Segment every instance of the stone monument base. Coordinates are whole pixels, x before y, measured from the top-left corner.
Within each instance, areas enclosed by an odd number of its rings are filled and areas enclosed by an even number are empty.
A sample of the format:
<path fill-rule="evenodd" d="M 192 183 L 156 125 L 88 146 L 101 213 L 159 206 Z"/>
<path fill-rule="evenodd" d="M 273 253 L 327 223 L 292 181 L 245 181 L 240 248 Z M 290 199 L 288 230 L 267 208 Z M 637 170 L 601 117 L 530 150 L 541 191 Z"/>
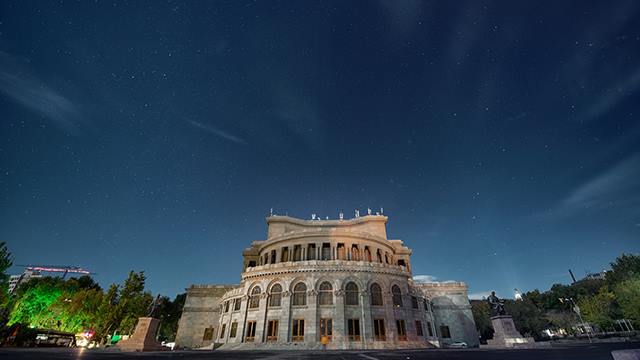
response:
<path fill-rule="evenodd" d="M 129 339 L 118 342 L 116 346 L 121 350 L 130 352 L 149 351 L 155 351 L 164 350 L 163 346 L 155 339 L 158 329 L 160 321 L 159 319 L 148 317 L 140 317 L 133 334 Z"/>
<path fill-rule="evenodd" d="M 528 346 L 525 344 L 534 344 L 534 339 L 530 337 L 525 338 L 516 329 L 511 316 L 507 315 L 492 316 L 491 319 L 494 331 L 493 339 L 487 340 L 487 345 L 498 347 L 510 347 Z"/>

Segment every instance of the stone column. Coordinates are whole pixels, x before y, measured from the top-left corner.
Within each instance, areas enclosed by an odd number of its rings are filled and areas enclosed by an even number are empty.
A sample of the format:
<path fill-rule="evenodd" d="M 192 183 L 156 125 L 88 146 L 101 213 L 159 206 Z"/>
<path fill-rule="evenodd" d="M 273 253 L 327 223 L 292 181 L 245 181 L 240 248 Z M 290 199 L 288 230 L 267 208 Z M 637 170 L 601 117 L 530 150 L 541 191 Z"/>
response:
<path fill-rule="evenodd" d="M 291 315 L 292 311 L 291 302 L 292 304 L 291 298 L 292 294 L 288 289 L 282 293 L 281 304 L 281 309 L 288 309 L 285 311 L 281 311 L 281 316 L 279 320 L 278 333 L 278 341 L 283 343 L 290 342 L 291 330 L 290 331 L 291 321 Z"/>
<path fill-rule="evenodd" d="M 348 342 L 345 319 L 345 309 L 343 291 L 340 289 L 334 291 L 335 318 L 333 321 L 333 340 L 337 347 L 344 349 L 348 348 Z"/>
<path fill-rule="evenodd" d="M 254 343 L 263 342 L 263 334 L 266 327 L 265 322 L 266 320 L 267 302 L 268 297 L 265 289 L 260 295 L 260 301 L 259 306 L 257 311 L 258 315 L 256 321 L 256 330 L 254 339 Z"/>
<path fill-rule="evenodd" d="M 239 321 L 236 337 L 236 342 L 244 342 L 245 332 L 247 317 L 248 308 L 249 296 L 245 294 L 242 298 L 241 313 L 243 314 L 241 323 Z"/>
<path fill-rule="evenodd" d="M 387 342 L 393 343 L 397 343 L 397 337 L 396 318 L 395 314 L 397 309 L 394 307 L 391 293 L 390 289 L 384 289 L 383 292 L 383 302 L 386 311 L 385 326 L 386 336 Z"/>
<path fill-rule="evenodd" d="M 373 330 L 373 320 L 371 316 L 371 310 L 369 293 L 368 289 L 364 288 L 360 293 L 360 304 L 362 317 L 361 324 L 363 347 L 367 349 L 367 344 L 373 342 L 374 337 Z"/>
<path fill-rule="evenodd" d="M 317 291 L 313 288 L 307 292 L 307 309 L 304 316 L 305 320 L 305 342 L 310 344 L 315 343 L 319 341 L 318 334 L 318 322 L 317 299 Z"/>

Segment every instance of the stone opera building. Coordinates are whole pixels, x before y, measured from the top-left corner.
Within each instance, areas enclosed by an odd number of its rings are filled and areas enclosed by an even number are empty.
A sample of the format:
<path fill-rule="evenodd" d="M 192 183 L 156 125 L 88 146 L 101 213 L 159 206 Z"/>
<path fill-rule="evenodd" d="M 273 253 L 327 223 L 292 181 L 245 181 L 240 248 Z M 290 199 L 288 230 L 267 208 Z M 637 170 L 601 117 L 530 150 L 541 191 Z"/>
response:
<path fill-rule="evenodd" d="M 284 216 L 271 215 L 267 218 L 268 230 L 267 240 L 253 242 L 243 253 L 244 262 L 240 285 L 194 285 L 187 289 L 187 296 L 176 338 L 176 347 L 183 348 L 260 349 L 319 349 L 324 344 L 330 349 L 362 349 L 442 347 L 451 342 L 464 341 L 471 347 L 478 346 L 478 339 L 465 284 L 460 282 L 428 283 L 414 283 L 411 270 L 411 249 L 405 246 L 402 240 L 388 240 L 386 229 L 387 217 L 379 214 L 363 216 L 351 219 L 329 220 L 305 220 Z"/>

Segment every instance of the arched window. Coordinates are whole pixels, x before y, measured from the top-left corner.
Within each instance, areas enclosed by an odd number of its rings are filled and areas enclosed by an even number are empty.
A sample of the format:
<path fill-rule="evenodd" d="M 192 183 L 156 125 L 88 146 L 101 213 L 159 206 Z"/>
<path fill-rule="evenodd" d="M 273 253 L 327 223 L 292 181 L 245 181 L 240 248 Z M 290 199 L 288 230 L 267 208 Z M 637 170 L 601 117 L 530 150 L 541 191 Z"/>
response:
<path fill-rule="evenodd" d="M 396 285 L 393 285 L 392 290 L 393 305 L 396 307 L 403 307 L 402 301 L 402 297 L 400 288 Z"/>
<path fill-rule="evenodd" d="M 378 306 L 382 306 L 383 304 L 383 299 L 381 287 L 377 283 L 373 283 L 371 286 L 371 305 Z"/>
<path fill-rule="evenodd" d="M 293 291 L 293 305 L 306 305 L 306 294 L 307 288 L 305 284 L 301 282 L 295 285 Z"/>
<path fill-rule="evenodd" d="M 345 304 L 348 305 L 357 305 L 359 304 L 358 297 L 358 287 L 354 282 L 350 282 L 346 285 L 345 290 Z"/>
<path fill-rule="evenodd" d="M 278 284 L 276 284 L 272 286 L 271 291 L 269 303 L 269 306 L 273 307 L 277 307 L 281 306 L 282 286 Z"/>
<path fill-rule="evenodd" d="M 249 301 L 249 308 L 258 308 L 260 299 L 261 290 L 259 286 L 257 286 L 252 289 Z"/>
<path fill-rule="evenodd" d="M 370 262 L 372 262 L 372 259 L 370 249 L 367 247 L 365 247 L 364 252 L 364 260 Z"/>
<path fill-rule="evenodd" d="M 333 303 L 333 298 L 332 287 L 330 283 L 328 282 L 324 282 L 320 284 L 318 294 L 318 300 L 320 305 L 332 305 Z"/>

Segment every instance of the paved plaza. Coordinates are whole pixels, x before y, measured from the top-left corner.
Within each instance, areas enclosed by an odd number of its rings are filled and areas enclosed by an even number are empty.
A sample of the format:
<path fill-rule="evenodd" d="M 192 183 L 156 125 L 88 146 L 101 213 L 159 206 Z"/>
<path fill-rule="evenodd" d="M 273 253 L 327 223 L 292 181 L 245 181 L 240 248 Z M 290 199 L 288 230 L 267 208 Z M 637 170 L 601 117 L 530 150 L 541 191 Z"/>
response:
<path fill-rule="evenodd" d="M 640 343 L 620 343 L 567 345 L 541 349 L 495 350 L 483 349 L 445 350 L 446 349 L 416 350 L 358 351 L 240 351 L 234 352 L 212 351 L 186 351 L 134 353 L 122 353 L 114 351 L 71 349 L 0 349 L 0 359 L 23 360 L 84 360 L 167 359 L 293 359 L 329 359 L 352 360 L 392 360 L 443 359 L 460 360 L 469 359 L 502 360 L 512 359 L 516 360 L 540 360 L 544 359 L 553 360 L 598 360 L 613 359 L 610 353 L 614 350 L 640 348 Z"/>

